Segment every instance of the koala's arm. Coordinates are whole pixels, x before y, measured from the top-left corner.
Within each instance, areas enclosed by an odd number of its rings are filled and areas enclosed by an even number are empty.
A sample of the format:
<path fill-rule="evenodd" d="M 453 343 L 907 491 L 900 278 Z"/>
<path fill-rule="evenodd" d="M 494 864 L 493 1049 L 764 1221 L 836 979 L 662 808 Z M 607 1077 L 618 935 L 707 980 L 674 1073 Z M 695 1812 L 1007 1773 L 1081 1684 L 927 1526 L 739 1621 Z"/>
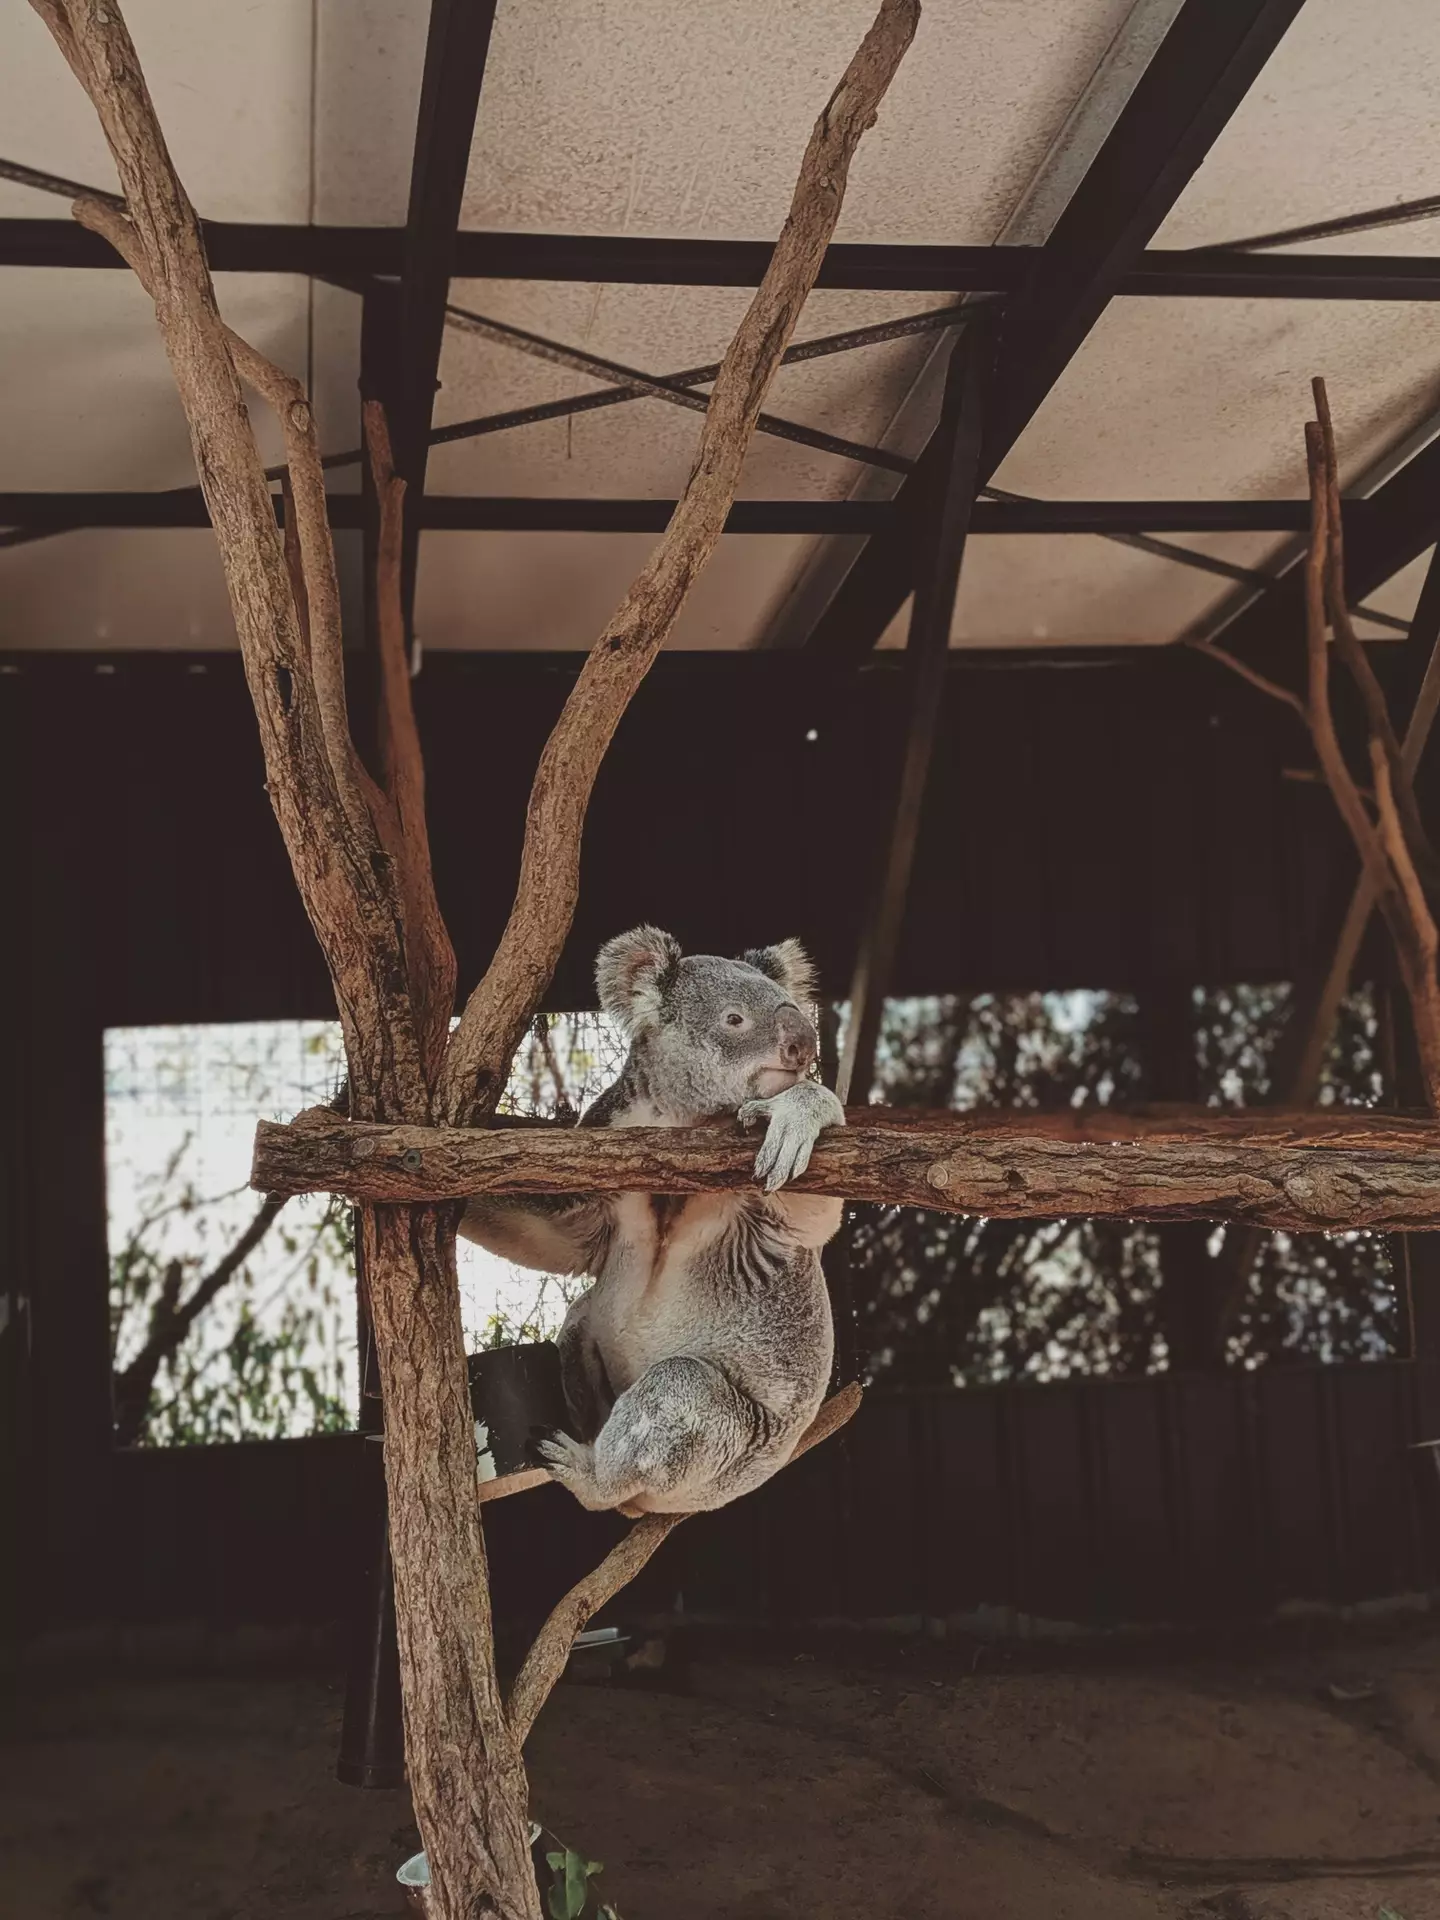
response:
<path fill-rule="evenodd" d="M 815 1141 L 825 1127 L 845 1124 L 844 1109 L 833 1091 L 814 1081 L 801 1081 L 774 1097 L 744 1102 L 739 1111 L 740 1122 L 747 1127 L 764 1122 L 767 1129 L 756 1158 L 756 1177 L 768 1195 L 774 1196 L 780 1187 L 806 1170 Z M 786 1195 L 772 1202 L 784 1213 L 790 1231 L 801 1245 L 823 1246 L 839 1227 L 843 1204 L 839 1199 L 808 1195 Z"/>
<path fill-rule="evenodd" d="M 610 1232 L 610 1209 L 603 1196 L 535 1196 L 474 1197 L 468 1204 L 458 1230 L 461 1236 L 520 1266 L 556 1275 L 578 1275 L 597 1272 Z"/>

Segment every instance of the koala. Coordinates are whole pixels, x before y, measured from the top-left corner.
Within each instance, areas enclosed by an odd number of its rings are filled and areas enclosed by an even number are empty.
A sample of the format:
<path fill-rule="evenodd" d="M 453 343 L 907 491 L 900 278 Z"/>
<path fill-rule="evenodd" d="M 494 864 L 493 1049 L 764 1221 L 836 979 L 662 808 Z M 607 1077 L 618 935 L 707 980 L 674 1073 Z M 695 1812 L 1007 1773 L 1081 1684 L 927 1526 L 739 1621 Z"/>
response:
<path fill-rule="evenodd" d="M 807 1076 L 818 1052 L 815 1031 L 801 1004 L 813 993 L 812 967 L 797 941 L 751 951 L 736 960 L 707 955 L 684 957 L 671 935 L 645 926 L 610 941 L 598 954 L 596 977 L 601 1007 L 622 1022 L 631 1046 L 621 1075 L 582 1115 L 580 1126 L 684 1127 L 724 1113 L 766 1128 L 756 1161 L 757 1190 L 685 1196 L 616 1194 L 478 1197 L 467 1206 L 460 1233 L 504 1258 L 544 1272 L 593 1275 L 595 1283 L 568 1313 L 558 1341 L 571 1434 L 554 1434 L 539 1444 L 549 1472 L 591 1510 L 682 1512 L 721 1507 L 762 1483 L 784 1465 L 821 1404 L 831 1372 L 833 1331 L 819 1251 L 840 1226 L 842 1201 L 781 1191 L 807 1165 L 819 1131 L 845 1121 L 837 1096 Z"/>

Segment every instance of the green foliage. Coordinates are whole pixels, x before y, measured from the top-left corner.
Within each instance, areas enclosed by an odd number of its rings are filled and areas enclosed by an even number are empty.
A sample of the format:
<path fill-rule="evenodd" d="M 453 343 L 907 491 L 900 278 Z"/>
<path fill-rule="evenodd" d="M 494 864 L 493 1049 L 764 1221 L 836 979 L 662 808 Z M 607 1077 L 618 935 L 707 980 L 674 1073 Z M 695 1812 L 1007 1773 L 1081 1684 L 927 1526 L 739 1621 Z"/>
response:
<path fill-rule="evenodd" d="M 347 1430 L 353 1423 L 337 1329 L 348 1326 L 354 1256 L 349 1208 L 334 1202 L 316 1219 L 304 1223 L 287 1209 L 210 1306 L 203 1310 L 156 1378 L 138 1443 L 159 1446 L 188 1445 Z M 213 1211 L 236 1194 L 202 1197 L 183 1173 L 188 1139 L 145 1186 L 140 1218 L 110 1260 L 111 1363 L 122 1368 L 147 1341 L 156 1304 L 168 1286 L 172 1304 L 183 1304 L 226 1248 L 214 1233 Z"/>
<path fill-rule="evenodd" d="M 547 1904 L 552 1920 L 580 1920 L 589 1912 L 619 1920 L 615 1910 L 607 1905 L 592 1905 L 591 1878 L 603 1871 L 603 1863 L 590 1861 L 567 1846 L 546 1852 L 546 1860 L 554 1876 L 553 1884 L 547 1891 Z"/>
<path fill-rule="evenodd" d="M 1016 1221 L 957 1216 L 905 1208 L 866 1206 L 851 1209 L 853 1282 L 861 1347 L 871 1377 L 890 1384 L 943 1385 L 1153 1372 L 1169 1364 L 1171 1319 L 1181 1290 L 1196 1285 L 1195 1266 L 1179 1271 L 1186 1243 L 1149 1225 L 1084 1219 Z M 892 1105 L 1034 1109 L 1134 1103 L 1148 1097 L 1139 1006 L 1129 994 L 1079 992 L 922 998 L 888 1002 L 877 1054 L 876 1089 Z M 1345 1359 L 1391 1354 L 1398 1339 L 1389 1249 L 1382 1235 L 1267 1235 L 1226 1348 L 1228 1362 L 1248 1366 L 1292 1358 Z M 1213 1105 L 1241 1106 L 1266 1097 L 1274 1050 L 1290 1005 L 1288 988 L 1242 987 L 1194 995 L 1193 1053 L 1200 1097 Z M 1381 1095 L 1377 1022 L 1369 994 L 1347 999 L 1325 1069 L 1324 1103 L 1371 1104 Z M 1187 1251 L 1205 1273 L 1224 1243 L 1219 1233 Z M 1166 1292 L 1166 1257 L 1178 1263 Z"/>

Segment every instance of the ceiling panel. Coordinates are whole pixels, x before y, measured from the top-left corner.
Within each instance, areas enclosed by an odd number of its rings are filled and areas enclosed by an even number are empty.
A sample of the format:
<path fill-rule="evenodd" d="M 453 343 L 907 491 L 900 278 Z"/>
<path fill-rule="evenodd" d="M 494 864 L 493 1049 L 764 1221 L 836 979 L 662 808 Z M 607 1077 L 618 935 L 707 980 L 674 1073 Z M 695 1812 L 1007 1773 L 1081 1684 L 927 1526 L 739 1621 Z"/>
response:
<path fill-rule="evenodd" d="M 206 217 L 233 220 L 302 222 L 309 218 L 313 10 L 306 0 L 247 0 L 242 7 L 219 0 L 126 0 L 125 15 L 176 165 L 195 205 Z M 117 179 L 93 110 L 37 14 L 20 0 L 11 0 L 0 30 L 0 151 L 8 159 L 114 192 Z M 63 202 L 0 181 L 0 216 L 54 217 L 63 210 Z"/>
<path fill-rule="evenodd" d="M 803 149 L 816 115 L 874 15 L 874 0 L 807 0 L 805 5 L 776 6 L 773 0 L 729 0 L 725 6 L 678 6 L 667 0 L 500 0 L 461 224 L 481 228 L 753 238 L 775 233 L 785 215 Z M 917 36 L 854 163 L 838 237 L 850 241 L 985 243 L 996 237 L 1126 14 L 1131 0 L 926 0 Z"/>
<path fill-rule="evenodd" d="M 811 122 L 873 11 L 873 0 L 733 0 L 725 8 L 675 7 L 666 0 L 500 0 L 462 218 L 468 227 L 749 238 L 778 229 Z M 1440 311 L 1425 305 L 1133 300 L 1113 304 L 996 478 L 1017 491 L 1052 497 L 1273 497 L 1301 492 L 1309 375 L 1328 376 L 1348 479 L 1440 404 Z M 127 11 L 180 171 L 201 211 L 217 218 L 391 224 L 403 221 L 429 0 L 130 0 Z M 919 36 L 854 167 L 839 237 L 859 241 L 986 243 L 1005 229 L 1129 11 L 1129 0 L 927 0 Z M 1404 0 L 1311 0 L 1162 229 L 1162 244 L 1198 245 L 1440 189 L 1433 122 L 1440 85 L 1440 9 Z M 125 274 L 6 270 L 0 311 L 0 487 L 149 489 L 192 481 L 188 440 L 146 300 Z M 209 535 L 91 531 L 0 552 L 0 631 L 8 645 L 233 645 Z M 968 645 L 1155 643 L 1172 639 L 1227 598 L 1225 581 L 1092 537 L 977 538 L 967 560 L 954 637 Z M 422 544 L 418 615 L 427 646 L 587 646 L 654 542 L 645 536 L 427 534 Z M 699 417 L 649 400 L 436 450 L 429 481 L 436 492 L 671 497 L 682 485 L 698 443 Z M 660 374 L 721 355 L 747 302 L 744 290 L 458 283 L 453 297 L 491 316 Z M 296 279 L 226 275 L 217 288 L 228 320 L 313 384 L 326 449 L 355 444 L 358 300 Z M 0 152 L 102 186 L 114 181 L 93 114 L 30 8 L 17 4 L 0 21 Z M 930 342 L 896 342 L 783 371 L 769 410 L 852 439 L 917 451 L 931 422 L 920 379 Z M 839 542 L 729 536 L 681 623 L 676 645 L 751 646 L 799 625 Z M 454 332 L 446 338 L 436 416 L 441 423 L 587 390 L 590 379 Z M 746 462 L 744 497 L 840 497 L 877 491 L 874 469 L 764 438 Z M 937 297 L 818 292 L 807 305 L 802 338 L 944 304 Z M 1172 536 L 1177 541 L 1252 567 L 1285 547 L 1276 536 Z M 1440 227 L 1428 224 L 1323 244 L 1336 250 L 1433 252 Z M 58 201 L 0 184 L 0 214 L 55 215 Z M 1419 588 L 1413 569 L 1374 599 L 1393 611 Z M 266 459 L 279 444 L 261 418 Z"/>

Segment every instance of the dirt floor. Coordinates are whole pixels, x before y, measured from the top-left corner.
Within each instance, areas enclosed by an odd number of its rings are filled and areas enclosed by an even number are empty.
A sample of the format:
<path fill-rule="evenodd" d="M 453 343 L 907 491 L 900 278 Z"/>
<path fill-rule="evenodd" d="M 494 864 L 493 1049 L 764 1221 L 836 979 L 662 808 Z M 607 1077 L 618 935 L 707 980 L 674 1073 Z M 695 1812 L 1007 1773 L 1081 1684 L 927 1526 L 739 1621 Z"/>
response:
<path fill-rule="evenodd" d="M 976 1645 L 746 1646 L 731 1640 L 670 1641 L 663 1667 L 560 1689 L 535 1732 L 530 1753 L 537 1817 L 608 1866 L 603 1885 L 626 1920 L 945 1920 L 1440 1920 L 1440 1628 L 1379 1635 L 1327 1634 L 1226 1650 L 1117 1648 L 1034 1655 Z M 9 1920 L 261 1920 L 376 1920 L 405 1911 L 392 1884 L 395 1865 L 417 1845 L 404 1793 L 349 1790 L 333 1780 L 340 1687 L 310 1675 L 78 1677 L 53 1658 L 16 1688 L 0 1762 L 0 1912 Z"/>

